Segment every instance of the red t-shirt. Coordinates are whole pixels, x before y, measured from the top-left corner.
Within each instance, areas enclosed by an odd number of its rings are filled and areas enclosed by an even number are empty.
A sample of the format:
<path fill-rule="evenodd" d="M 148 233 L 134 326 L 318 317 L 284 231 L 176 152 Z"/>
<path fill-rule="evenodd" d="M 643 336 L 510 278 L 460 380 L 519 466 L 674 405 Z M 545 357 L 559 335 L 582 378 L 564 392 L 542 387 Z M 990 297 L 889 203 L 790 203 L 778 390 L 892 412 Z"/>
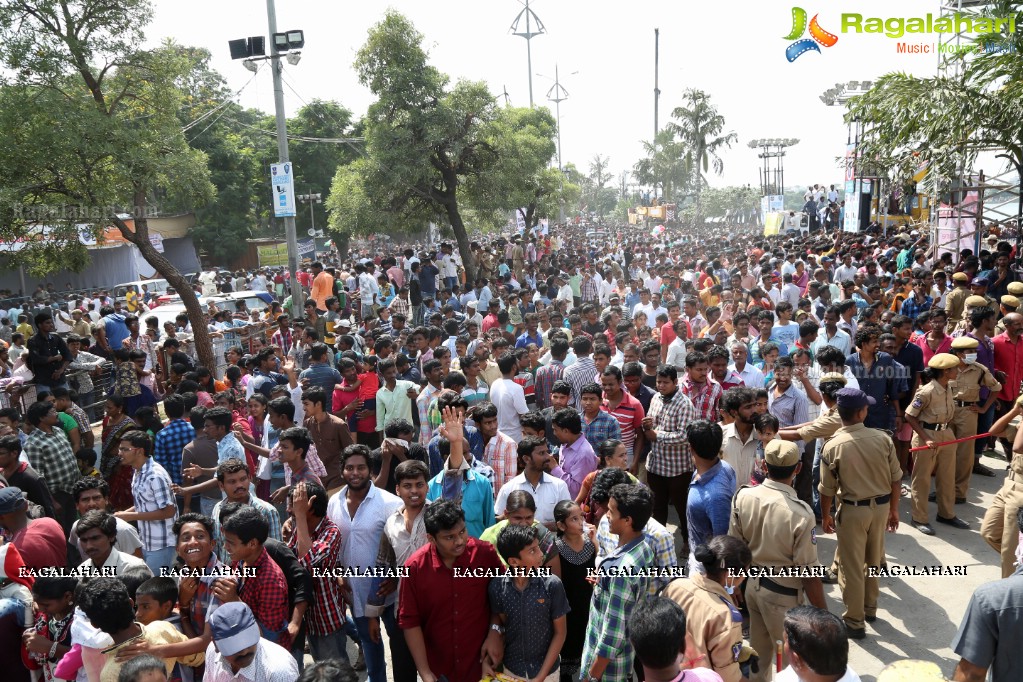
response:
<path fill-rule="evenodd" d="M 18 550 L 22 557 L 27 568 L 36 569 L 47 567 L 67 567 L 67 541 L 61 526 L 57 521 L 51 518 L 42 518 L 29 521 L 26 527 L 13 535 L 11 541 Z"/>
<path fill-rule="evenodd" d="M 405 564 L 409 576 L 402 579 L 397 623 L 403 629 L 422 627 L 431 671 L 437 676 L 444 675 L 451 682 L 478 682 L 482 676 L 480 650 L 489 632 L 490 614 L 488 590 L 490 578 L 455 576 L 454 569 L 504 569 L 495 548 L 489 543 L 470 537 L 462 555 L 458 557 L 451 568 L 446 567 L 434 546 L 427 544 L 415 551 Z"/>

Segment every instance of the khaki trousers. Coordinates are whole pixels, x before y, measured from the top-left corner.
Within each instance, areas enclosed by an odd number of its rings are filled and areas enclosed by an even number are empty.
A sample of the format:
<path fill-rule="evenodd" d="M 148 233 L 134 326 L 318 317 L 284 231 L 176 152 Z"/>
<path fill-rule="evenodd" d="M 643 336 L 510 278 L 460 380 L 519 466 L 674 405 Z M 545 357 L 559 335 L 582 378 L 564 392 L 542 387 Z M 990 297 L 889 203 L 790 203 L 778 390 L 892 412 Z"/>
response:
<path fill-rule="evenodd" d="M 878 578 L 868 576 L 866 568 L 879 567 L 884 561 L 884 540 L 890 503 L 855 506 L 841 503 L 836 519 L 839 563 L 838 582 L 846 609 L 842 618 L 850 628 L 863 629 L 866 615 L 876 615 L 879 590 Z"/>
<path fill-rule="evenodd" d="M 1015 554 L 1018 544 L 1018 533 L 1017 512 L 1023 504 L 1023 482 L 1008 478 L 996 495 L 990 507 L 986 512 L 981 525 L 980 533 L 982 537 L 995 551 L 1000 553 L 1003 579 L 1014 572 Z"/>
<path fill-rule="evenodd" d="M 912 500 L 912 518 L 916 523 L 925 524 L 929 522 L 928 497 L 932 475 L 934 475 L 938 513 L 942 518 L 951 519 L 956 516 L 954 508 L 955 483 L 956 445 L 946 445 L 936 451 L 928 449 L 913 453 L 915 458 L 911 478 Z M 939 432 L 925 431 L 933 441 L 939 442 L 955 439 L 951 430 L 946 429 Z M 925 446 L 916 434 L 912 442 L 912 447 Z"/>
<path fill-rule="evenodd" d="M 760 666 L 760 672 L 752 677 L 753 682 L 769 682 L 773 676 L 776 641 L 783 641 L 784 637 L 783 619 L 787 611 L 801 603 L 801 593 L 793 596 L 779 594 L 769 590 L 760 584 L 760 577 L 749 579 L 745 593 L 745 599 L 750 615 L 750 644 L 768 664 Z M 783 667 L 788 666 L 788 657 L 784 654 Z"/>
<path fill-rule="evenodd" d="M 971 440 L 956 445 L 955 470 L 955 498 L 966 498 L 975 460 L 974 454 L 976 442 Z M 966 407 L 956 407 L 952 427 L 956 439 L 963 438 L 976 435 L 979 415 Z"/>

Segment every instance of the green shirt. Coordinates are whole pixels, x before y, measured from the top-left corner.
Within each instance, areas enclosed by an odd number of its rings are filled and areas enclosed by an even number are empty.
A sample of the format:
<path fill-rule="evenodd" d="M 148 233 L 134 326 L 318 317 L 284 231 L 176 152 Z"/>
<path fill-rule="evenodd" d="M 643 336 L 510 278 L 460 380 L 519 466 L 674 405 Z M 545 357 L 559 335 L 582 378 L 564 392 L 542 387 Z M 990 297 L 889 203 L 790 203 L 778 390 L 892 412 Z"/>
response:
<path fill-rule="evenodd" d="M 547 565 L 557 553 L 555 541 L 556 536 L 544 526 L 538 522 L 534 521 L 533 527 L 537 529 L 537 537 L 539 546 L 543 556 L 543 565 Z M 508 524 L 508 520 L 503 520 L 486 529 L 480 536 L 480 540 L 489 542 L 497 549 L 497 540 L 500 533 Z M 507 566 L 507 563 L 498 550 L 499 559 Z"/>
<path fill-rule="evenodd" d="M 78 423 L 72 416 L 63 412 L 58 412 L 58 417 L 59 417 L 62 429 L 67 436 L 70 442 L 70 432 L 78 427 Z"/>

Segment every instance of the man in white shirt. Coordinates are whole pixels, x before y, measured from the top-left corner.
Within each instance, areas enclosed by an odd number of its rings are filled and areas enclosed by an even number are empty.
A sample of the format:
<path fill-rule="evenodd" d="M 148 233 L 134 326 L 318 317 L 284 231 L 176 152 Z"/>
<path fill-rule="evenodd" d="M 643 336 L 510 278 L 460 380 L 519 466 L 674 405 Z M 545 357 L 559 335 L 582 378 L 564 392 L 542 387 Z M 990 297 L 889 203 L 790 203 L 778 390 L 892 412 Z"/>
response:
<path fill-rule="evenodd" d="M 732 342 L 729 348 L 733 362 L 729 367 L 729 369 L 736 372 L 742 379 L 745 386 L 754 389 L 765 388 L 764 376 L 760 369 L 747 362 L 749 354 L 749 350 L 746 344 L 737 340 Z"/>
<path fill-rule="evenodd" d="M 798 307 L 799 301 L 801 297 L 801 291 L 799 287 L 793 283 L 793 275 L 787 272 L 783 277 L 784 284 L 781 291 L 781 299 L 791 304 L 794 309 Z"/>
<path fill-rule="evenodd" d="M 122 576 L 127 568 L 153 574 L 142 558 L 116 550 L 115 545 L 118 534 L 116 517 L 104 510 L 91 510 L 76 522 L 75 530 L 82 554 L 86 559 L 78 566 L 81 571 L 90 571 L 113 570 L 116 576 Z"/>
<path fill-rule="evenodd" d="M 566 301 L 569 307 L 573 306 L 574 299 L 574 295 L 571 287 L 563 276 L 559 274 L 555 276 L 555 283 L 558 288 L 557 301 Z"/>
<path fill-rule="evenodd" d="M 685 360 L 687 353 L 686 343 L 679 331 L 685 329 L 687 324 L 684 319 L 680 318 L 673 324 L 673 329 L 676 334 L 676 338 L 669 344 L 665 360 L 665 364 L 672 365 L 679 369 L 679 371 L 686 371 Z"/>
<path fill-rule="evenodd" d="M 839 314 L 835 306 L 830 306 L 824 310 L 823 327 L 816 340 L 811 347 L 815 354 L 824 346 L 832 346 L 840 350 L 846 355 L 852 354 L 852 341 L 850 335 L 838 327 L 839 319 Z"/>
<path fill-rule="evenodd" d="M 571 499 L 567 485 L 562 479 L 552 476 L 549 472 L 558 464 L 550 453 L 546 439 L 528 437 L 521 440 L 517 446 L 517 457 L 524 465 L 523 473 L 516 476 L 500 487 L 498 491 L 494 508 L 496 514 L 504 515 L 508 496 L 516 490 L 523 490 L 532 494 L 536 507 L 534 520 L 554 530 L 555 526 L 553 510 L 558 502 Z"/>
<path fill-rule="evenodd" d="M 640 302 L 634 305 L 631 315 L 634 319 L 638 312 L 643 312 L 647 317 L 647 326 L 651 328 L 655 327 L 655 318 L 653 313 L 655 308 L 651 301 L 651 294 L 649 289 L 644 288 L 640 290 Z"/>
<path fill-rule="evenodd" d="M 853 280 L 857 269 L 852 262 L 852 255 L 848 252 L 843 258 L 842 265 L 836 267 L 834 275 L 834 282 L 839 283 L 849 280 Z"/>
<path fill-rule="evenodd" d="M 517 369 L 518 363 L 514 355 L 510 353 L 504 353 L 497 361 L 498 367 L 502 374 L 502 379 L 494 382 L 490 389 L 490 399 L 498 411 L 498 430 L 516 442 L 520 441 L 522 436 L 521 427 L 519 416 L 529 411 L 525 399 L 523 387 L 514 382 L 513 378 Z"/>

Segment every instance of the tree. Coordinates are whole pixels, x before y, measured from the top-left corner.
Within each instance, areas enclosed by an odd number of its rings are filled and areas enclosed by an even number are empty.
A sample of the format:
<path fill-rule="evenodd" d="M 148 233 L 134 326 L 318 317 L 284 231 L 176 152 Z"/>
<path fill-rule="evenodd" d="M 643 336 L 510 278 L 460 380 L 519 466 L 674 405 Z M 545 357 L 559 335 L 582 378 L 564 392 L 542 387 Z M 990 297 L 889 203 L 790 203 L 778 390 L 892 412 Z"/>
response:
<path fill-rule="evenodd" d="M 497 154 L 495 161 L 490 171 L 469 177 L 465 185 L 467 203 L 480 215 L 496 209 L 511 209 L 522 213 L 527 229 L 534 227 L 542 217 L 547 217 L 557 212 L 559 202 L 563 195 L 564 177 L 558 169 L 548 167 L 556 152 L 556 123 L 548 108 L 524 108 L 505 107 L 498 109 L 492 121 L 485 126 L 481 139 Z"/>
<path fill-rule="evenodd" d="M 9 168 L 19 168 L 18 182 L 5 187 L 0 197 L 5 237 L 37 236 L 44 227 L 49 228 L 42 244 L 32 244 L 26 251 L 42 254 L 47 268 L 66 267 L 65 253 L 73 265 L 84 266 L 78 232 L 84 222 L 97 232 L 112 224 L 179 293 L 192 320 L 204 319 L 198 300 L 185 278 L 150 242 L 147 218 L 153 210 L 152 198 L 160 187 L 169 201 L 187 200 L 194 205 L 206 204 L 214 194 L 204 155 L 188 146 L 177 117 L 182 105 L 182 85 L 192 65 L 175 45 L 165 44 L 149 51 L 137 48 L 144 43 L 143 29 L 151 19 L 151 7 L 145 0 L 126 0 L 113 4 L 102 0 L 0 0 L 0 64 L 14 75 L 0 95 L 0 160 Z M 195 324 L 195 340 L 202 364 L 215 368 L 211 340 L 204 324 Z M 134 218 L 133 230 L 124 217 L 126 212 Z"/>
<path fill-rule="evenodd" d="M 646 156 L 635 163 L 633 167 L 633 174 L 642 186 L 661 186 L 661 195 L 665 201 L 680 202 L 685 196 L 693 178 L 693 158 L 688 147 L 679 141 L 672 130 L 664 129 L 659 131 L 654 142 L 646 141 L 642 142 Z"/>
<path fill-rule="evenodd" d="M 609 170 L 610 161 L 609 157 L 596 154 L 590 162 L 590 178 L 598 189 L 603 189 L 613 176 Z"/>
<path fill-rule="evenodd" d="M 871 160 L 869 173 L 885 178 L 892 187 L 899 188 L 925 164 L 929 174 L 936 174 L 941 191 L 947 191 L 962 169 L 971 169 L 980 149 L 1001 149 L 1023 178 L 1023 38 L 1018 31 L 1013 33 L 979 35 L 970 46 L 975 49 L 942 56 L 951 67 L 935 78 L 917 78 L 901 73 L 891 73 L 880 78 L 868 92 L 850 100 L 846 121 L 868 121 L 858 142 L 857 158 Z M 1019 2 L 997 0 L 984 6 L 983 14 L 992 17 L 1015 17 L 1017 25 L 1023 23 L 1023 11 Z M 857 173 L 866 175 L 861 165 Z"/>
<path fill-rule="evenodd" d="M 730 146 L 739 139 L 736 133 L 730 132 L 722 135 L 725 125 L 725 119 L 710 102 L 710 96 L 705 92 L 694 89 L 687 89 L 683 96 L 684 105 L 672 110 L 672 117 L 676 120 L 669 123 L 666 128 L 672 131 L 690 151 L 693 160 L 692 169 L 692 183 L 695 202 L 695 220 L 697 224 L 702 220 L 701 203 L 701 192 L 707 184 L 705 174 L 712 169 L 719 176 L 723 171 L 723 162 L 719 155 L 720 151 Z"/>
<path fill-rule="evenodd" d="M 321 194 L 325 203 L 318 205 L 300 201 L 296 221 L 301 227 L 314 224 L 321 228 L 327 226 L 326 201 L 329 197 L 333 179 L 339 167 L 351 162 L 359 155 L 361 143 L 339 141 L 356 136 L 357 132 L 352 123 L 352 112 L 338 102 L 316 99 L 299 109 L 295 116 L 288 121 L 288 129 L 291 140 L 290 157 L 296 171 L 296 191 L 301 194 Z M 339 240 L 340 252 L 347 252 L 347 243 L 350 233 L 341 233 Z"/>
<path fill-rule="evenodd" d="M 429 64 L 422 37 L 407 18 L 391 10 L 369 33 L 369 38 L 357 55 L 355 65 L 360 81 L 378 98 L 369 108 L 365 121 L 368 163 L 359 165 L 366 196 L 400 225 L 419 225 L 432 218 L 444 217 L 454 233 L 469 280 L 474 279 L 475 269 L 462 213 L 465 183 L 492 170 L 497 161 L 497 153 L 484 133 L 497 114 L 495 99 L 482 82 L 460 81 L 449 88 L 448 77 Z"/>

